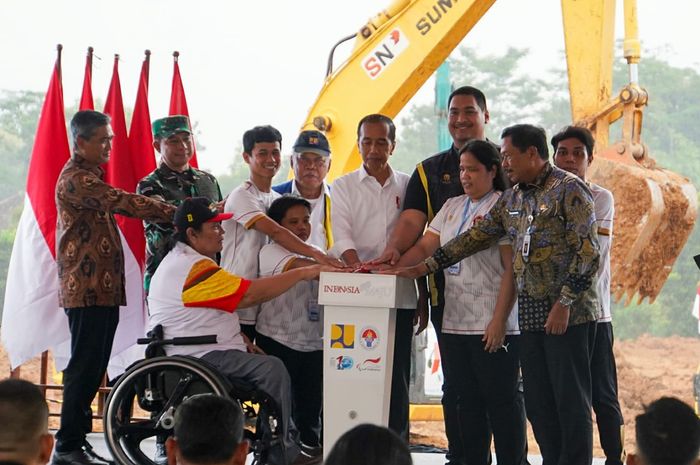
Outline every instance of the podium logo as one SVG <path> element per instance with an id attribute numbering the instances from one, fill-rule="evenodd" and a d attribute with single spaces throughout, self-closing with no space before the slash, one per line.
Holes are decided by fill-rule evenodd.
<path id="1" fill-rule="evenodd" d="M 332 285 L 324 284 L 323 291 L 327 293 L 350 294 L 360 294 L 360 290 L 359 287 L 350 285 Z"/>
<path id="2" fill-rule="evenodd" d="M 362 362 L 357 364 L 357 369 L 360 371 L 381 371 L 381 367 L 380 363 L 381 361 L 381 357 L 371 359 L 366 359 Z"/>
<path id="3" fill-rule="evenodd" d="M 350 349 L 354 348 L 355 330 L 355 325 L 349 324 L 331 324 L 330 348 L 346 349 Z"/>
<path id="4" fill-rule="evenodd" d="M 379 345 L 380 340 L 379 336 L 379 332 L 374 327 L 369 326 L 362 328 L 360 335 L 360 341 L 359 339 L 360 346 L 364 348 L 369 350 L 374 349 Z"/>
<path id="5" fill-rule="evenodd" d="M 334 357 L 330 359 L 331 366 L 334 366 L 336 370 L 342 371 L 349 370 L 353 367 L 354 363 L 353 358 L 348 356 L 337 356 L 339 357 Z"/>

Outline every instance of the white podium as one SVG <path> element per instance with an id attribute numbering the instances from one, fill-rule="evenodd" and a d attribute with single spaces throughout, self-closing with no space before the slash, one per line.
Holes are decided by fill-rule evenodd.
<path id="1" fill-rule="evenodd" d="M 324 383 L 323 396 L 324 459 L 338 438 L 346 431 L 361 423 L 369 423 L 388 426 L 390 393 L 392 374 L 396 308 L 416 308 L 415 281 L 390 275 L 323 272 L 320 277 L 318 303 L 324 306 Z"/>

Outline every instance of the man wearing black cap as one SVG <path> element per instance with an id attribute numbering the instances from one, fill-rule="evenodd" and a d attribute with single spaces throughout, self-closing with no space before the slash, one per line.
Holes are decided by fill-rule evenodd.
<path id="1" fill-rule="evenodd" d="M 148 298 L 150 326 L 163 325 L 165 338 L 217 334 L 217 343 L 207 345 L 166 347 L 167 355 L 187 355 L 203 359 L 232 381 L 250 384 L 256 389 L 269 395 L 278 413 L 280 441 L 271 447 L 268 459 L 271 465 L 313 463 L 317 458 L 300 451 L 300 445 L 295 441 L 296 432 L 290 422 L 291 410 L 291 391 L 289 375 L 279 358 L 246 351 L 248 347 L 241 333 L 237 309 L 253 306 L 278 296 L 302 280 L 315 280 L 323 268 L 319 265 L 294 269 L 272 277 L 248 280 L 227 272 L 217 264 L 216 258 L 223 245 L 224 231 L 220 222 L 232 218 L 233 213 L 220 213 L 206 198 L 198 197 L 182 201 L 175 214 L 176 244 L 166 255 L 153 277 Z M 262 427 L 269 427 L 269 422 L 263 418 Z"/>
<path id="2" fill-rule="evenodd" d="M 137 193 L 178 206 L 185 198 L 199 196 L 204 197 L 213 202 L 220 202 L 222 197 L 219 185 L 215 177 L 210 174 L 192 167 L 189 162 L 193 154 L 193 142 L 188 116 L 176 115 L 155 120 L 152 125 L 154 141 L 153 146 L 161 156 L 160 164 L 157 169 L 139 181 L 137 188 Z M 148 292 L 151 278 L 167 251 L 167 243 L 174 230 L 173 225 L 165 223 L 145 222 L 146 247 L 147 253 L 144 280 L 144 289 Z"/>
<path id="3" fill-rule="evenodd" d="M 294 172 L 294 179 L 271 187 L 279 194 L 296 194 L 308 201 L 311 205 L 311 235 L 308 242 L 326 251 L 333 245 L 332 233 L 330 219 L 330 189 L 325 180 L 331 164 L 331 154 L 328 141 L 324 134 L 315 130 L 305 130 L 300 133 L 293 147 L 293 152 L 290 159 L 290 164 Z"/>

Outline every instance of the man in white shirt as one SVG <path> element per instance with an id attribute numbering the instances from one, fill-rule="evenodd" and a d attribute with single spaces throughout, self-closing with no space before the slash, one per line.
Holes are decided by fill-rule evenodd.
<path id="1" fill-rule="evenodd" d="M 331 165 L 331 156 L 329 143 L 324 134 L 315 130 L 305 130 L 300 133 L 293 147 L 293 152 L 290 158 L 290 164 L 294 174 L 294 179 L 271 187 L 279 194 L 296 194 L 311 203 L 311 236 L 307 242 L 325 251 L 329 250 L 333 246 L 332 230 L 330 224 L 330 191 L 325 179 Z"/>
<path id="2" fill-rule="evenodd" d="M 282 138 L 280 132 L 271 125 L 255 127 L 245 132 L 243 138 L 243 159 L 249 165 L 250 178 L 230 193 L 225 203 L 224 212 L 233 213 L 233 218 L 222 222 L 225 234 L 221 262 L 222 267 L 231 273 L 250 280 L 258 276 L 258 257 L 260 250 L 269 238 L 295 253 L 313 258 L 319 263 L 339 265 L 338 261 L 331 259 L 323 252 L 302 241 L 288 230 L 270 219 L 265 213 L 273 201 L 280 195 L 271 190 L 272 179 L 280 168 Z M 252 342 L 255 338 L 255 323 L 258 311 L 258 306 L 238 310 L 242 331 Z"/>
<path id="3" fill-rule="evenodd" d="M 578 176 L 586 182 L 593 196 L 600 252 L 600 263 L 597 279 L 597 292 L 601 308 L 601 314 L 597 321 L 595 341 L 591 361 L 592 393 L 592 404 L 596 417 L 601 446 L 606 456 L 606 465 L 623 465 L 624 455 L 622 434 L 624 423 L 618 399 L 616 364 L 613 351 L 613 332 L 610 305 L 610 256 L 614 211 L 614 200 L 611 192 L 598 185 L 586 180 L 587 170 L 593 159 L 594 139 L 589 130 L 582 127 L 568 126 L 552 137 L 551 143 L 554 150 L 554 161 L 556 166 Z"/>
<path id="4" fill-rule="evenodd" d="M 395 125 L 389 117 L 379 114 L 371 114 L 363 118 L 358 125 L 358 146 L 363 162 L 360 168 L 337 179 L 333 184 L 331 210 L 334 245 L 331 251 L 341 257 L 346 264 L 355 267 L 378 256 L 386 247 L 387 238 L 391 235 L 400 215 L 409 175 L 394 171 L 389 164 L 389 159 L 395 148 Z M 413 330 L 413 311 L 404 309 L 397 311 L 389 427 L 408 441 L 408 411 L 409 407 L 408 388 L 410 368 L 411 339 Z"/>

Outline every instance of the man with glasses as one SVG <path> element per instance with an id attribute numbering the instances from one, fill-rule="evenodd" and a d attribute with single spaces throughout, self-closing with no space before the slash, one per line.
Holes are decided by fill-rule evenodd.
<path id="1" fill-rule="evenodd" d="M 324 250 L 330 249 L 333 244 L 330 216 L 330 189 L 325 180 L 331 164 L 330 149 L 328 141 L 324 134 L 315 130 L 305 130 L 300 133 L 293 147 L 290 163 L 294 173 L 294 179 L 271 187 L 279 194 L 296 194 L 308 201 L 311 205 L 311 235 L 308 242 Z"/>

